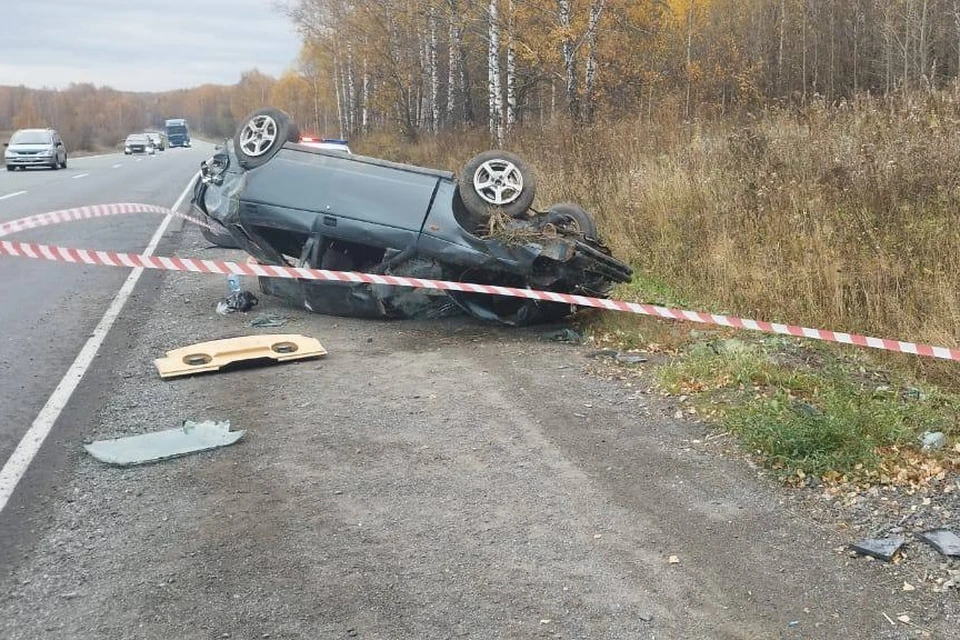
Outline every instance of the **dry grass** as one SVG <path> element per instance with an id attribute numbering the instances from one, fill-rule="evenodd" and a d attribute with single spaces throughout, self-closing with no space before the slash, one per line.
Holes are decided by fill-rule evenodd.
<path id="1" fill-rule="evenodd" d="M 893 106 L 866 99 L 840 107 L 811 106 L 802 110 L 769 111 L 747 121 L 682 123 L 637 121 L 606 123 L 576 134 L 561 123 L 546 131 L 521 131 L 510 146 L 536 166 L 540 183 L 538 200 L 541 209 L 555 201 L 575 200 L 596 213 L 602 235 L 617 254 L 633 263 L 641 275 L 667 283 L 680 299 L 750 317 L 950 346 L 960 346 L 960 94 L 952 92 L 913 98 Z M 483 134 L 458 134 L 406 146 L 389 139 L 366 139 L 361 146 L 369 154 L 456 170 L 474 153 L 489 147 Z M 932 369 L 938 377 L 960 382 L 956 364 Z M 903 359 L 918 367 L 931 367 L 928 361 Z"/>

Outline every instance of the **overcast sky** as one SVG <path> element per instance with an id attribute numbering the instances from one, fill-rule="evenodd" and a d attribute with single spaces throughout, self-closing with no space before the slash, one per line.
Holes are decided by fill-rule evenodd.
<path id="1" fill-rule="evenodd" d="M 254 68 L 276 76 L 295 63 L 300 43 L 289 18 L 276 8 L 277 0 L 0 0 L 3 27 L 0 31 L 0 85 L 25 85 L 29 87 L 65 87 L 72 82 L 88 82 L 123 90 L 158 91 L 196 86 L 205 83 L 234 84 L 243 71 Z"/>

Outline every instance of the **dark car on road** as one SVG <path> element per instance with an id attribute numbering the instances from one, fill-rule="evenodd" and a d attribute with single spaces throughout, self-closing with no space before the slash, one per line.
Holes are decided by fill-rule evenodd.
<path id="1" fill-rule="evenodd" d="M 58 133 L 53 129 L 22 129 L 15 132 L 8 143 L 4 144 L 4 159 L 7 171 L 12 171 L 17 168 L 23 168 L 39 166 L 54 169 L 66 168 L 68 159 L 67 149 Z"/>
<path id="2" fill-rule="evenodd" d="M 575 204 L 557 204 L 541 212 L 533 208 L 537 178 L 526 164 L 512 153 L 497 150 L 480 154 L 467 163 L 460 177 L 452 173 L 299 144 L 298 130 L 284 111 L 264 108 L 246 117 L 232 139 L 201 165 L 202 177 L 195 186 L 193 206 L 218 229 L 204 234 L 216 244 L 241 247 L 262 264 L 354 271 L 538 289 L 604 297 L 614 283 L 629 281 L 633 272 L 600 242 L 592 215 Z M 571 313 L 569 305 L 487 295 L 398 288 L 375 285 L 261 278 L 261 289 L 319 313 L 366 317 L 407 317 L 436 315 L 457 307 L 481 319 L 515 325 L 558 319 Z"/>

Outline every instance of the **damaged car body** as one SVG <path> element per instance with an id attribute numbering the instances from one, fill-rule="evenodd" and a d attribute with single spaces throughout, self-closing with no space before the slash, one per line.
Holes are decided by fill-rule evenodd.
<path id="1" fill-rule="evenodd" d="M 599 241 L 592 216 L 575 204 L 557 204 L 545 212 L 534 211 L 535 176 L 520 158 L 504 151 L 491 151 L 474 157 L 459 178 L 452 173 L 301 145 L 296 127 L 283 111 L 262 108 L 245 119 L 233 138 L 202 164 L 192 206 L 214 226 L 203 234 L 216 245 L 240 247 L 262 264 L 302 267 L 498 285 L 604 297 L 615 283 L 630 281 L 633 272 Z M 322 314 L 375 318 L 436 317 L 459 309 L 483 320 L 514 326 L 559 319 L 572 313 L 570 305 L 526 299 L 360 283 L 324 282 L 260 277 L 261 291 Z"/>

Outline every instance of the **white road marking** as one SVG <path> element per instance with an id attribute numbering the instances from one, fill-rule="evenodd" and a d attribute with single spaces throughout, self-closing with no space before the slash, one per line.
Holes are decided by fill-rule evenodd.
<path id="1" fill-rule="evenodd" d="M 0 471 L 0 514 L 2 512 L 20 481 L 90 366 L 144 271 L 141 266 L 131 272 L 76 358 L 51 395 L 3 467 Z M 168 214 L 156 230 L 144 252 L 147 257 L 152 255 L 173 217 Z M 198 174 L 195 174 L 171 209 L 177 210 L 191 191 Z"/>
<path id="2" fill-rule="evenodd" d="M 83 173 L 81 174 L 80 174 L 73 176 L 73 179 L 77 179 L 86 177 L 91 174 L 87 173 Z"/>
<path id="3" fill-rule="evenodd" d="M 116 164 L 112 165 L 112 168 L 115 169 L 119 168 L 123 165 L 118 163 L 119 164 Z"/>
<path id="4" fill-rule="evenodd" d="M 100 158 L 109 156 L 115 153 L 109 153 L 107 154 L 103 154 L 84 156 L 78 156 L 70 158 L 71 162 L 82 160 L 86 160 Z"/>
<path id="5" fill-rule="evenodd" d="M 26 189 L 21 191 L 15 192 L 1 196 L 0 195 L 0 200 L 4 200 L 18 196 L 27 193 Z"/>

